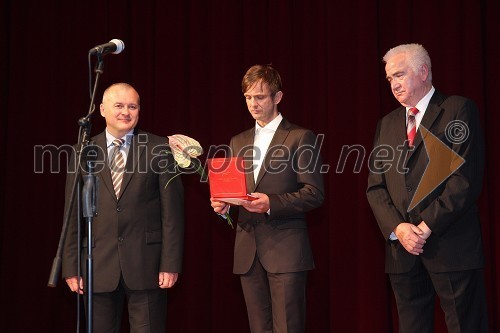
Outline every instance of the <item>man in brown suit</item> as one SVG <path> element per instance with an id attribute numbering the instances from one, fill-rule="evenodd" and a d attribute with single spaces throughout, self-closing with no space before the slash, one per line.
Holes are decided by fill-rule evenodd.
<path id="1" fill-rule="evenodd" d="M 305 332 L 305 296 L 307 271 L 315 268 L 307 231 L 305 213 L 321 205 L 324 198 L 323 178 L 320 172 L 321 162 L 316 137 L 311 131 L 290 123 L 278 113 L 278 105 L 284 95 L 281 89 L 281 79 L 278 72 L 270 66 L 255 65 L 246 72 L 242 82 L 242 90 L 250 113 L 257 122 L 254 127 L 232 138 L 230 145 L 233 156 L 243 156 L 250 172 L 246 173 L 247 189 L 257 200 L 245 202 L 239 210 L 234 253 L 234 273 L 239 274 L 246 303 L 250 326 L 252 333 L 277 332 Z M 217 213 L 226 213 L 230 207 L 227 203 L 212 200 L 212 206 Z"/>
<path id="2" fill-rule="evenodd" d="M 125 298 L 128 305 L 130 331 L 135 333 L 146 332 L 164 332 L 166 319 L 166 288 L 172 287 L 176 282 L 182 266 L 184 226 L 183 221 L 183 188 L 179 177 L 172 180 L 165 189 L 166 184 L 176 174 L 165 167 L 174 165 L 173 155 L 164 153 L 169 150 L 166 139 L 137 129 L 140 107 L 139 95 L 133 87 L 125 83 L 117 83 L 105 90 L 100 110 L 106 121 L 106 130 L 93 138 L 97 149 L 97 161 L 96 174 L 100 184 L 97 194 L 97 215 L 94 219 L 92 239 L 94 268 L 93 327 L 94 332 L 120 332 L 121 315 Z M 78 277 L 77 224 L 76 200 L 64 248 L 62 274 L 71 290 L 82 294 L 87 286 L 86 273 Z M 125 168 L 121 185 L 117 186 L 116 179 L 112 171 L 116 168 L 111 161 L 116 154 L 122 154 Z M 66 206 L 69 202 L 70 190 L 75 174 L 68 173 L 67 181 Z M 81 255 L 82 271 L 86 272 L 86 249 Z M 122 144 L 118 150 L 114 149 L 113 142 L 122 139 Z M 73 154 L 70 165 L 74 164 L 75 154 Z M 88 244 L 85 238 L 81 244 Z"/>

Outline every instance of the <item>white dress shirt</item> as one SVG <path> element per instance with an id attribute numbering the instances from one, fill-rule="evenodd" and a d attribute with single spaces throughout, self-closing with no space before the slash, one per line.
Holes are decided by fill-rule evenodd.
<path id="1" fill-rule="evenodd" d="M 253 154 L 254 176 L 254 180 L 256 181 L 265 156 L 274 135 L 277 129 L 283 118 L 279 112 L 277 117 L 263 127 L 261 127 L 256 121 L 255 128 L 254 145 Z"/>

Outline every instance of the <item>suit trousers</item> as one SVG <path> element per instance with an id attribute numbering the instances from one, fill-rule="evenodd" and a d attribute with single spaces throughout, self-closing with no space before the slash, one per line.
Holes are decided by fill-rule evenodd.
<path id="1" fill-rule="evenodd" d="M 439 297 L 441 307 L 445 314 L 445 320 L 449 333 L 488 333 L 488 324 L 486 298 L 482 269 L 435 273 L 427 271 L 421 260 L 417 258 L 415 266 L 409 272 L 400 274 L 389 274 L 392 287 L 394 292 L 398 310 L 400 333 L 434 333 L 434 314 L 435 294 Z"/>
<path id="2" fill-rule="evenodd" d="M 148 290 L 130 290 L 121 278 L 119 285 L 115 291 L 104 293 L 94 293 L 93 298 L 93 333 L 120 333 L 124 301 L 127 300 L 127 307 L 129 318 L 130 333 L 148 333 L 165 332 L 166 322 L 167 299 L 166 290 L 159 288 Z"/>
<path id="3" fill-rule="evenodd" d="M 307 271 L 284 273 L 269 273 L 264 268 L 256 255 L 252 266 L 249 272 L 240 276 L 243 291 L 246 304 L 250 327 L 252 333 L 301 333 L 305 331 L 306 295 L 306 291 Z"/>

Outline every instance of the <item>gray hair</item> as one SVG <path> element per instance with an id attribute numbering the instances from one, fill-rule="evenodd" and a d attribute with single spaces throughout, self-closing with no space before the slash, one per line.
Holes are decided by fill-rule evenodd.
<path id="1" fill-rule="evenodd" d="M 424 63 L 428 68 L 428 74 L 427 81 L 432 83 L 432 78 L 431 61 L 430 57 L 426 49 L 422 45 L 414 43 L 415 44 L 403 44 L 390 49 L 384 56 L 383 59 L 384 63 L 388 63 L 386 62 L 395 55 L 403 53 L 407 55 L 408 62 L 413 71 L 417 74 Z"/>

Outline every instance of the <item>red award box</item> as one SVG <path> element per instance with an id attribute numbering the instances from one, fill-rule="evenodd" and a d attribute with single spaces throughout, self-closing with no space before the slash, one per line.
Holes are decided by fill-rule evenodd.
<path id="1" fill-rule="evenodd" d="M 230 204 L 241 205 L 243 201 L 249 201 L 257 199 L 257 198 L 247 194 L 245 170 L 243 158 L 239 157 L 234 157 L 232 158 L 213 158 L 207 160 L 209 182 L 211 197 L 220 201 L 226 202 Z"/>

